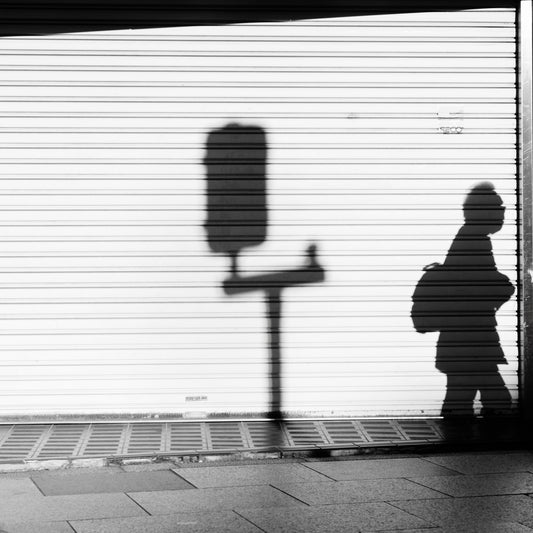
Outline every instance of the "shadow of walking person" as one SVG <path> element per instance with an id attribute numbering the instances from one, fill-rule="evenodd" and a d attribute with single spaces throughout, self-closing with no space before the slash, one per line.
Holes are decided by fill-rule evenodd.
<path id="1" fill-rule="evenodd" d="M 507 364 L 497 331 L 496 311 L 513 295 L 514 288 L 507 276 L 498 271 L 495 263 L 490 236 L 503 227 L 505 210 L 502 200 L 491 183 L 485 182 L 477 185 L 469 192 L 463 205 L 464 223 L 453 240 L 443 264 L 434 264 L 427 267 L 414 292 L 412 316 L 417 332 L 441 331 L 437 342 L 436 368 L 447 376 L 446 393 L 441 412 L 442 416 L 474 416 L 473 402 L 479 390 L 482 407 L 481 414 L 487 416 L 508 412 L 511 406 L 511 396 L 498 369 L 498 364 Z"/>

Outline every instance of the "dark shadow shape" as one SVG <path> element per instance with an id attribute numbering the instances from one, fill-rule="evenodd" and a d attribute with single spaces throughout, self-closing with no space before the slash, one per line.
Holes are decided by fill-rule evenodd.
<path id="1" fill-rule="evenodd" d="M 318 263 L 316 259 L 316 245 L 310 245 L 307 250 L 307 264 L 298 269 L 244 277 L 237 273 L 225 280 L 223 286 L 225 293 L 229 295 L 240 294 L 252 291 L 264 291 L 266 296 L 270 355 L 270 397 L 269 416 L 275 419 L 282 419 L 282 385 L 281 328 L 282 303 L 281 294 L 284 288 L 323 281 L 325 277 L 324 270 Z"/>
<path id="2" fill-rule="evenodd" d="M 228 296 L 258 291 L 264 291 L 267 307 L 270 358 L 269 375 L 270 388 L 269 417 L 278 421 L 283 418 L 281 337 L 282 295 L 283 288 L 324 281 L 324 270 L 317 262 L 315 245 L 308 246 L 306 262 L 301 268 L 284 271 L 276 271 L 254 275 L 242 275 L 238 268 L 238 256 L 243 248 L 259 245 L 266 240 L 268 226 L 266 175 L 267 145 L 265 132 L 261 127 L 231 124 L 212 132 L 208 136 L 204 161 L 207 171 L 207 213 L 205 227 L 210 248 L 214 253 L 226 253 L 231 260 L 229 277 L 223 282 L 223 290 Z M 271 443 L 277 445 L 281 443 L 280 433 Z"/>
<path id="3" fill-rule="evenodd" d="M 490 183 L 485 182 L 474 187 L 467 196 L 463 206 L 465 222 L 454 239 L 443 264 L 434 264 L 427 267 L 413 294 L 412 320 L 418 332 L 440 331 L 437 345 L 436 368 L 447 376 L 447 388 L 441 414 L 446 417 L 456 415 L 470 417 L 474 416 L 473 401 L 479 390 L 483 416 L 509 413 L 511 406 L 511 396 L 499 372 L 498 364 L 507 364 L 497 331 L 496 311 L 513 295 L 514 288 L 508 278 L 497 270 L 493 254 L 490 235 L 500 230 L 504 222 L 504 209 L 501 198 Z"/>
<path id="4" fill-rule="evenodd" d="M 266 176 L 267 142 L 264 130 L 256 126 L 244 126 L 237 124 L 229 124 L 223 128 L 211 132 L 208 136 L 206 145 L 207 149 L 204 161 L 207 172 L 207 208 L 205 225 L 208 243 L 213 252 L 230 254 L 232 260 L 232 272 L 236 273 L 238 253 L 244 248 L 258 245 L 264 242 L 267 233 Z"/>
<path id="5" fill-rule="evenodd" d="M 70 32 L 80 32 L 188 26 L 219 25 L 253 22 L 280 22 L 307 19 L 379 14 L 468 10 L 472 9 L 516 7 L 516 2 L 511 0 L 420 0 L 407 2 L 403 0 L 333 0 L 326 2 L 315 0 L 169 0 L 94 0 L 0 0 L 0 36 L 33 35 L 43 35 Z"/>

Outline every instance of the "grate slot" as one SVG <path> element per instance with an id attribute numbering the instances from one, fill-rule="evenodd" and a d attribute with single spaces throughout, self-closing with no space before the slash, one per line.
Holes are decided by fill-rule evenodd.
<path id="1" fill-rule="evenodd" d="M 74 456 L 78 447 L 80 440 L 88 426 L 78 425 L 54 425 L 51 430 L 46 439 L 41 445 L 39 449 L 36 453 L 36 457 L 40 459 L 43 458 L 70 457 Z"/>
<path id="2" fill-rule="evenodd" d="M 337 421 L 333 420 L 331 421 L 324 421 L 322 424 L 331 442 L 335 444 L 348 444 L 355 443 L 357 444 L 367 442 L 367 440 L 361 432 L 351 420 L 339 420 Z"/>
<path id="3" fill-rule="evenodd" d="M 35 425 L 20 425 L 13 428 L 11 432 L 0 447 L 0 458 L 5 459 L 25 459 L 31 457 L 37 447 L 43 438 L 47 431 L 49 431 L 51 426 Z"/>
<path id="4" fill-rule="evenodd" d="M 316 445 L 329 444 L 325 439 L 314 421 L 288 421 L 284 423 L 290 438 L 295 446 Z"/>
<path id="5" fill-rule="evenodd" d="M 170 438 L 169 452 L 189 451 L 204 450 L 208 449 L 206 439 L 205 431 L 202 423 L 171 423 L 169 428 Z"/>
<path id="6" fill-rule="evenodd" d="M 443 431 L 442 433 L 441 428 L 437 420 L 428 420 L 427 422 L 434 432 L 435 432 L 437 440 L 443 440 L 444 438 Z"/>
<path id="7" fill-rule="evenodd" d="M 130 430 L 124 449 L 127 454 L 141 454 L 160 453 L 163 449 L 163 444 L 162 440 L 163 434 L 163 424 L 153 424 L 155 423 L 145 424 L 140 423 L 138 424 L 132 424 Z"/>
<path id="8" fill-rule="evenodd" d="M 386 420 L 361 420 L 360 423 L 371 442 L 398 441 L 403 441 L 405 440 L 402 434 L 395 426 L 392 421 Z"/>
<path id="9" fill-rule="evenodd" d="M 282 428 L 278 422 L 274 421 L 256 421 L 252 422 L 247 422 L 246 425 L 251 443 L 251 447 L 267 447 L 280 445 L 285 446 L 289 445 Z"/>
<path id="10" fill-rule="evenodd" d="M 426 421 L 422 420 L 415 420 L 411 421 L 400 421 L 399 424 L 407 439 L 411 441 L 440 440 L 440 436 L 435 427 Z"/>
<path id="11" fill-rule="evenodd" d="M 245 448 L 246 446 L 245 439 L 240 424 L 237 422 L 216 422 L 207 424 L 210 437 L 211 445 L 214 450 L 226 449 Z"/>
<path id="12" fill-rule="evenodd" d="M 80 455 L 85 456 L 98 456 L 117 455 L 121 449 L 123 441 L 123 433 L 127 430 L 127 425 L 121 424 L 95 424 L 90 427 L 88 439 L 84 449 L 80 450 Z"/>

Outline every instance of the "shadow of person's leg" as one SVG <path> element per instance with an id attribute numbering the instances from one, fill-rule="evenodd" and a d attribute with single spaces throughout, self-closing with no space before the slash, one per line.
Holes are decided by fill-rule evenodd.
<path id="1" fill-rule="evenodd" d="M 474 417 L 473 402 L 477 392 L 476 376 L 451 371 L 446 373 L 447 377 L 447 385 L 446 394 L 443 403 L 441 414 L 444 417 L 456 416 L 467 417 Z"/>
<path id="2" fill-rule="evenodd" d="M 479 382 L 480 398 L 482 406 L 481 414 L 484 416 L 493 416 L 499 414 L 508 414 L 511 409 L 512 400 L 511 395 L 500 373 L 496 364 L 491 364 L 483 368 L 483 372 L 479 374 Z"/>

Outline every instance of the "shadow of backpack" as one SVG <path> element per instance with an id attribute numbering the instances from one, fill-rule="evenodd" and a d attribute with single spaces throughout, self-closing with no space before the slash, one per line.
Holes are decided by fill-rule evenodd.
<path id="1" fill-rule="evenodd" d="M 469 325 L 479 324 L 481 316 L 484 325 L 495 324 L 495 312 L 514 294 L 514 288 L 508 277 L 501 273 L 495 268 L 482 269 L 462 266 L 449 266 L 445 264 L 433 263 L 423 268 L 423 273 L 413 293 L 411 315 L 414 327 L 418 333 L 423 333 L 456 329 L 468 329 Z"/>

